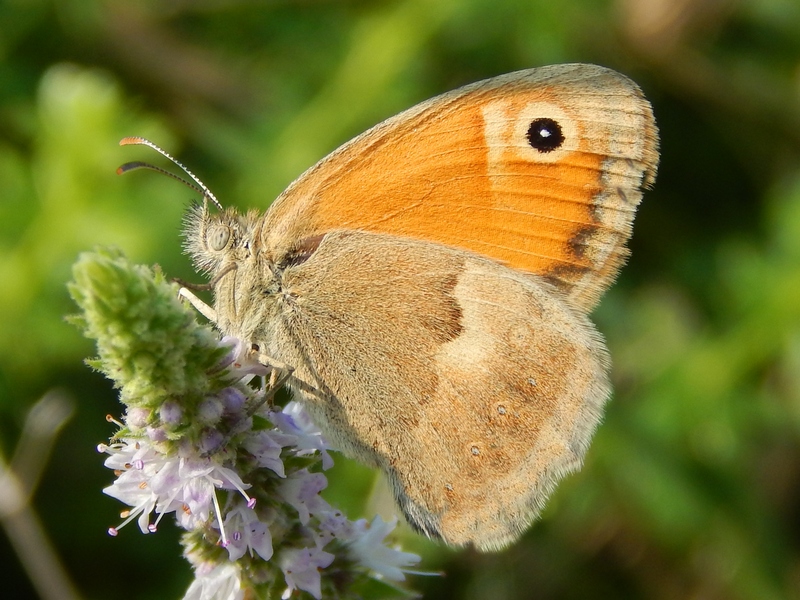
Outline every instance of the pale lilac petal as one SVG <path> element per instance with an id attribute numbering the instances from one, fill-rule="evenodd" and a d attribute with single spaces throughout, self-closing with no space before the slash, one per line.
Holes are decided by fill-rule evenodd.
<path id="1" fill-rule="evenodd" d="M 384 539 L 396 526 L 397 518 L 385 523 L 380 516 L 376 516 L 369 525 L 363 520 L 356 523 L 360 533 L 350 545 L 351 554 L 363 565 L 384 578 L 396 581 L 401 581 L 405 579 L 404 570 L 419 563 L 420 556 L 391 548 L 384 544 Z"/>
<path id="2" fill-rule="evenodd" d="M 256 553 L 264 560 L 270 560 L 273 554 L 272 537 L 267 524 L 260 521 L 255 511 L 242 504 L 227 513 L 224 525 L 229 537 L 229 543 L 226 548 L 232 561 L 239 560 L 247 551 L 251 554 Z"/>
<path id="3" fill-rule="evenodd" d="M 311 473 L 305 468 L 290 475 L 278 488 L 279 495 L 289 504 L 297 510 L 301 524 L 306 525 L 311 516 L 332 510 L 329 504 L 319 496 L 319 492 L 327 486 L 327 480 L 322 473 Z"/>
<path id="4" fill-rule="evenodd" d="M 239 567 L 233 563 L 225 562 L 214 566 L 209 570 L 198 568 L 195 573 L 196 577 L 184 595 L 183 600 L 244 600 L 244 591 L 241 586 Z"/>
<path id="5" fill-rule="evenodd" d="M 253 433 L 243 442 L 243 447 L 254 456 L 261 467 L 270 469 L 282 478 L 285 477 L 285 470 L 283 461 L 280 457 L 282 449 L 286 446 L 293 444 L 296 440 L 295 436 L 285 434 L 275 431 L 268 431 L 262 430 Z"/>
<path id="6" fill-rule="evenodd" d="M 339 511 L 334 511 L 318 515 L 319 520 L 318 535 L 317 542 L 320 547 L 324 547 L 330 541 L 335 538 L 343 542 L 348 542 L 352 540 L 357 533 L 355 524 Z"/>
<path id="7" fill-rule="evenodd" d="M 181 487 L 179 496 L 176 500 L 180 503 L 181 510 L 174 508 L 179 523 L 184 529 L 191 530 L 207 522 L 213 508 L 214 487 L 206 478 L 198 477 L 187 480 Z"/>
<path id="8" fill-rule="evenodd" d="M 295 444 L 298 455 L 310 454 L 317 452 L 321 453 L 323 470 L 333 467 L 333 460 L 327 451 L 330 447 L 319 429 L 313 423 L 307 413 L 298 402 L 291 401 L 280 411 L 274 411 L 270 413 L 269 418 L 281 432 L 295 436 L 297 440 Z"/>
<path id="9" fill-rule="evenodd" d="M 282 553 L 281 567 L 287 583 L 287 589 L 281 597 L 285 599 L 289 597 L 294 589 L 298 589 L 306 591 L 313 595 L 317 600 L 321 600 L 321 577 L 320 570 L 329 566 L 336 556 L 316 548 L 305 548 L 297 550 L 287 550 Z"/>

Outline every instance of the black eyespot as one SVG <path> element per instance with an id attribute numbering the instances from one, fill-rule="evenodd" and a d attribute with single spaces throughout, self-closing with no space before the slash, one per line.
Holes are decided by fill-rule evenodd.
<path id="1" fill-rule="evenodd" d="M 527 138 L 530 145 L 535 149 L 542 153 L 547 153 L 557 149 L 564 143 L 564 138 L 561 127 L 555 120 L 548 118 L 539 118 L 532 121 L 527 132 Z"/>

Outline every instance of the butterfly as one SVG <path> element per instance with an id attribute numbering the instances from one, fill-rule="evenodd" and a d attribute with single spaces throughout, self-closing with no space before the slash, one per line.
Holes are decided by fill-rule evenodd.
<path id="1" fill-rule="evenodd" d="M 290 388 L 336 448 L 385 473 L 401 513 L 415 530 L 451 545 L 497 551 L 518 538 L 536 517 L 560 478 L 579 468 L 610 393 L 608 352 L 589 315 L 627 257 L 626 245 L 643 189 L 653 184 L 658 161 L 658 135 L 651 106 L 631 79 L 606 68 L 580 63 L 524 70 L 481 81 L 435 97 L 389 119 L 343 145 L 299 177 L 262 213 L 223 209 L 202 184 L 205 201 L 190 213 L 185 233 L 187 249 L 197 268 L 210 276 L 215 298 L 213 309 L 193 300 L 223 333 L 251 343 L 266 363 L 284 370 Z M 123 142 L 152 144 L 138 137 Z"/>

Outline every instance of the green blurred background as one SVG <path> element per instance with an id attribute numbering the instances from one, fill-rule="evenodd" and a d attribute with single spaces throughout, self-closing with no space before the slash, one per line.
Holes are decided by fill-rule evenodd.
<path id="1" fill-rule="evenodd" d="M 446 577 L 412 577 L 410 584 L 431 599 L 533 598 L 762 599 L 800 598 L 800 2 L 796 0 L 416 0 L 395 1 L 271 0 L 0 0 L 0 439 L 5 456 L 12 454 L 29 406 L 55 385 L 74 397 L 77 411 L 62 433 L 33 504 L 76 586 L 85 598 L 179 599 L 192 577 L 171 525 L 145 537 L 132 526 L 113 539 L 104 530 L 119 521 L 120 504 L 100 493 L 112 478 L 93 448 L 114 431 L 103 416 L 120 412 L 110 384 L 81 364 L 94 347 L 62 318 L 75 310 L 64 288 L 77 254 L 98 244 L 117 244 L 135 261 L 160 264 L 169 275 L 198 280 L 180 251 L 179 224 L 192 192 L 167 178 L 141 172 L 117 178 L 114 168 L 131 159 L 160 160 L 146 149 L 117 147 L 123 135 L 145 135 L 180 157 L 230 206 L 265 208 L 280 190 L 312 163 L 363 129 L 423 99 L 480 78 L 548 63 L 586 61 L 612 66 L 637 80 L 653 103 L 662 134 L 662 163 L 655 189 L 646 195 L 635 224 L 631 260 L 594 316 L 612 348 L 615 393 L 582 472 L 564 481 L 539 522 L 516 546 L 496 555 L 448 551 L 405 532 L 402 545 L 424 555 L 422 568 L 445 571 Z M 371 515 L 372 473 L 340 458 L 332 472 L 329 499 L 344 506 L 352 518 Z M 6 537 L 1 537 L 2 598 L 37 597 Z"/>

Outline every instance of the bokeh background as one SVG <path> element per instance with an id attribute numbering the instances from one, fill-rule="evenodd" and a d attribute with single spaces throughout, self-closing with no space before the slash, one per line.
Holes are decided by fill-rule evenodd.
<path id="1" fill-rule="evenodd" d="M 9 461 L 32 403 L 54 386 L 72 396 L 76 410 L 58 438 L 32 505 L 81 598 L 180 599 L 192 577 L 171 525 L 145 537 L 133 526 L 111 539 L 104 531 L 119 522 L 120 505 L 99 491 L 113 479 L 93 447 L 114 431 L 104 415 L 120 413 L 111 385 L 81 363 L 94 349 L 63 316 L 76 311 L 64 288 L 78 253 L 100 244 L 116 244 L 137 262 L 160 264 L 168 274 L 197 280 L 180 249 L 179 224 L 192 192 L 167 178 L 143 172 L 117 177 L 114 168 L 128 160 L 158 158 L 142 149 L 117 147 L 120 137 L 139 134 L 156 141 L 190 165 L 226 205 L 263 208 L 298 174 L 351 136 L 419 101 L 476 79 L 548 63 L 586 61 L 612 66 L 637 80 L 653 103 L 662 135 L 662 163 L 655 189 L 645 197 L 635 224 L 631 260 L 594 315 L 614 355 L 615 395 L 581 472 L 563 481 L 540 521 L 516 546 L 495 555 L 449 551 L 405 532 L 398 537 L 405 547 L 423 554 L 422 568 L 445 571 L 445 577 L 411 577 L 410 584 L 427 598 L 460 599 L 769 599 L 800 598 L 800 2 L 794 0 L 159 0 L 0 0 L 0 449 Z M 352 518 L 375 513 L 372 472 L 339 458 L 327 498 L 345 507 Z M 0 597 L 37 597 L 8 538 L 0 537 Z M 45 443 L 26 450 L 46 454 Z"/>

